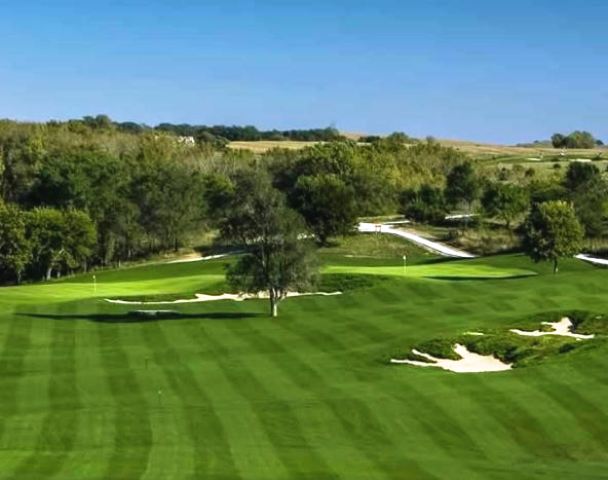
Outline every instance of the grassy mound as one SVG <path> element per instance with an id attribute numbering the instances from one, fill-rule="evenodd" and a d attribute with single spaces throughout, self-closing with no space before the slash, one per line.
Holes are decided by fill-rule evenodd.
<path id="1" fill-rule="evenodd" d="M 554 356 L 567 353 L 579 348 L 589 348 L 589 342 L 597 346 L 593 341 L 579 341 L 569 337 L 552 335 L 550 336 L 528 337 L 509 332 L 510 328 L 537 329 L 549 331 L 550 327 L 540 322 L 554 322 L 564 317 L 570 318 L 573 324 L 573 333 L 578 333 L 602 335 L 608 334 L 608 316 L 589 311 L 575 310 L 562 312 L 545 312 L 535 315 L 528 319 L 518 322 L 507 328 L 482 331 L 483 335 L 463 334 L 446 338 L 440 338 L 428 340 L 418 343 L 412 348 L 435 357 L 457 360 L 459 356 L 453 350 L 454 345 L 458 343 L 466 346 L 469 351 L 483 355 L 492 355 L 507 363 L 511 364 L 515 367 L 524 367 L 541 362 Z M 429 361 L 411 351 L 401 356 L 413 360 Z"/>

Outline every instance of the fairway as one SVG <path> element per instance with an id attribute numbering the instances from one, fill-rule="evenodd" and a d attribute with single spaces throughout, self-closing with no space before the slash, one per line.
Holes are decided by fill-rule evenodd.
<path id="1" fill-rule="evenodd" d="M 428 265 L 402 266 L 329 266 L 326 270 L 327 273 L 345 273 L 367 275 L 375 275 L 398 276 L 412 278 L 419 277 L 452 279 L 465 278 L 473 279 L 496 278 L 505 278 L 535 275 L 535 273 L 529 269 L 517 268 L 497 267 L 475 261 L 470 261 L 466 262 L 442 262 Z"/>
<path id="2" fill-rule="evenodd" d="M 104 299 L 224 292 L 224 260 L 150 265 L 97 273 L 95 286 L 90 274 L 50 284 L 0 288 L 0 479 L 180 479 L 419 480 L 456 479 L 608 479 L 608 342 L 601 335 L 573 351 L 546 358 L 542 362 L 504 372 L 464 374 L 387 363 L 391 356 L 402 354 L 417 343 L 483 329 L 507 329 L 536 314 L 561 311 L 579 309 L 607 313 L 606 271 L 577 260 L 565 260 L 558 275 L 551 274 L 549 265 L 535 265 L 520 254 L 444 262 L 421 256 L 404 272 L 401 256 L 354 258 L 334 253 L 323 254 L 325 282 L 346 276 L 372 279 L 336 297 L 304 297 L 284 300 L 277 319 L 267 318 L 267 301 L 229 301 L 175 305 L 182 318 L 140 321 L 127 314 L 134 307 L 107 303 Z"/>

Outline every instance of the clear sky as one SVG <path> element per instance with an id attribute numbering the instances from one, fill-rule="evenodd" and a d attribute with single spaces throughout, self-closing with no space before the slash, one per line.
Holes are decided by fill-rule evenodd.
<path id="1" fill-rule="evenodd" d="M 585 129 L 608 141 L 608 0 L 384 0 L 362 1 L 323 0 L 293 1 L 200 0 L 130 1 L 0 0 L 0 117 L 28 120 L 77 118 L 89 114 L 105 113 L 117 120 L 130 120 L 154 124 L 164 121 L 204 124 L 253 124 L 261 128 L 306 128 L 333 125 L 344 131 L 379 133 L 401 130 L 413 135 L 510 143 L 550 137 L 551 132 Z"/>

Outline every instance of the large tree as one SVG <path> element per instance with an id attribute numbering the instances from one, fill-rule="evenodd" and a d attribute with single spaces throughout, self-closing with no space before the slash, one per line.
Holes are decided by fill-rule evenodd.
<path id="1" fill-rule="evenodd" d="M 529 203 L 529 199 L 526 191 L 522 188 L 512 184 L 492 183 L 487 186 L 482 197 L 481 202 L 484 212 L 491 217 L 497 217 L 504 221 L 507 229 L 511 230 L 511 223 L 519 216 L 524 214 L 528 207 Z"/>
<path id="2" fill-rule="evenodd" d="M 253 173 L 239 176 L 236 180 L 236 189 L 226 216 L 221 223 L 221 232 L 224 239 L 242 246 L 247 250 L 228 271 L 227 280 L 233 288 L 249 293 L 267 292 L 269 298 L 271 316 L 277 316 L 279 303 L 290 291 L 310 289 L 314 283 L 317 271 L 316 260 L 305 224 L 298 214 L 287 207 L 283 195 L 271 186 L 270 180 L 263 174 Z"/>
<path id="3" fill-rule="evenodd" d="M 357 209 L 354 190 L 336 175 L 330 174 L 313 175 L 302 176 L 297 181 L 292 195 L 295 206 L 322 245 L 326 244 L 329 237 L 343 236 L 353 232 L 357 219 Z"/>
<path id="4" fill-rule="evenodd" d="M 404 214 L 407 218 L 422 222 L 439 222 L 444 220 L 447 210 L 444 194 L 442 189 L 425 184 L 419 190 L 410 189 L 403 191 L 400 197 L 400 213 Z"/>
<path id="5" fill-rule="evenodd" d="M 447 176 L 445 194 L 446 199 L 451 206 L 456 207 L 462 204 L 466 205 L 468 211 L 470 211 L 474 201 L 478 199 L 480 192 L 480 183 L 475 173 L 473 166 L 468 161 L 454 167 Z"/>
<path id="6" fill-rule="evenodd" d="M 524 250 L 535 262 L 548 261 L 553 262 L 553 272 L 557 274 L 559 258 L 572 256 L 580 251 L 581 244 L 583 237 L 583 230 L 571 205 L 563 201 L 550 201 L 535 205 L 525 222 Z"/>
<path id="7" fill-rule="evenodd" d="M 94 224 L 85 212 L 73 209 L 61 210 L 45 207 L 38 207 L 27 213 L 27 233 L 31 243 L 32 257 L 30 268 L 32 276 L 38 277 L 43 276 L 47 281 L 51 278 L 54 270 L 59 274 L 62 269 L 70 271 L 81 267 L 86 269 L 88 260 L 92 254 L 96 245 L 96 230 Z"/>

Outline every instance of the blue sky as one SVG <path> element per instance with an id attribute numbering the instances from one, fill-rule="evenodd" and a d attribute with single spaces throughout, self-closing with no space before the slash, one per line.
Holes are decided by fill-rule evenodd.
<path id="1" fill-rule="evenodd" d="M 555 131 L 586 129 L 608 141 L 608 0 L 494 0 L 256 1 L 101 1 L 0 1 L 0 117 L 28 120 L 77 118 L 88 114 L 105 113 L 118 120 L 130 120 L 154 124 L 162 121 L 207 124 L 253 124 L 261 128 L 306 128 L 333 125 L 344 131 L 379 133 L 401 130 L 413 135 L 510 143 L 545 138 Z"/>

